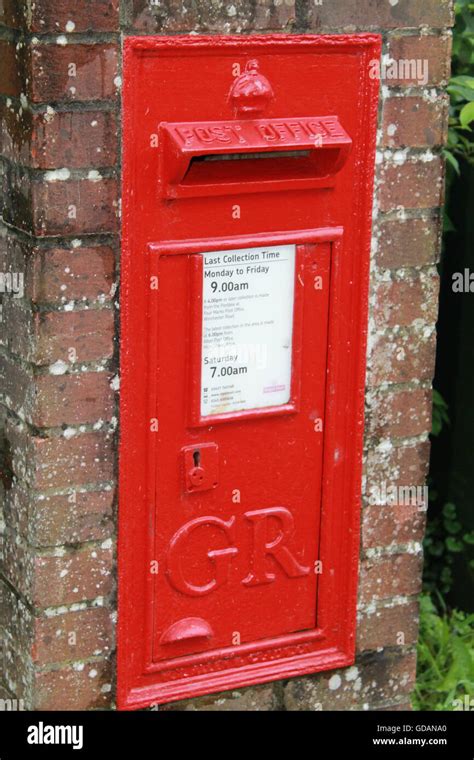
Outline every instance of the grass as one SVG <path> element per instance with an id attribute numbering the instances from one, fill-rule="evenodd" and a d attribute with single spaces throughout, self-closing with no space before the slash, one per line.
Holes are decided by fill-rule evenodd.
<path id="1" fill-rule="evenodd" d="M 449 711 L 466 709 L 472 699 L 470 710 L 474 710 L 474 615 L 457 610 L 448 610 L 440 596 L 438 602 L 439 610 L 430 595 L 422 594 L 420 601 L 420 634 L 418 646 L 418 661 L 417 680 L 413 700 L 413 709 L 421 711 Z"/>

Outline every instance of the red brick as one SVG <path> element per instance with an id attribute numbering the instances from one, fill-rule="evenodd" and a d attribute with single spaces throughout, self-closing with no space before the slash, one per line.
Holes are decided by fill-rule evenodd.
<path id="1" fill-rule="evenodd" d="M 392 505 L 375 505 L 365 507 L 362 513 L 362 545 L 364 549 L 379 547 L 386 547 L 392 544 L 406 544 L 413 541 L 420 543 L 423 539 L 425 524 L 425 513 L 421 507 Z M 413 488 L 412 483 L 404 487 Z M 387 488 L 391 487 L 393 483 L 388 483 Z"/>
<path id="2" fill-rule="evenodd" d="M 373 560 L 364 560 L 361 564 L 360 579 L 359 583 L 360 599 L 361 603 L 366 604 L 378 599 L 386 599 L 391 597 L 418 594 L 421 590 L 421 576 L 423 560 L 421 555 L 400 554 Z"/>
<path id="3" fill-rule="evenodd" d="M 36 672 L 34 682 L 34 698 L 33 709 L 50 711 L 69 710 L 103 709 L 111 706 L 111 687 L 112 675 L 110 661 L 99 660 L 85 665 L 67 666 L 62 668 Z"/>
<path id="4" fill-rule="evenodd" d="M 75 180 L 54 182 L 34 183 L 33 188 L 33 233 L 39 235 L 61 235 L 114 232 L 118 230 L 118 187 L 115 179 L 103 179 L 99 181 Z M 71 208 L 74 208 L 75 218 L 70 218 Z"/>
<path id="5" fill-rule="evenodd" d="M 370 356 L 367 380 L 368 385 L 376 386 L 386 382 L 397 384 L 409 382 L 413 380 L 432 380 L 435 366 L 436 336 L 434 330 L 427 339 L 422 339 L 419 332 L 408 328 L 401 333 L 391 334 L 381 333 L 374 339 Z"/>
<path id="6" fill-rule="evenodd" d="M 3 545 L 2 554 L 0 557 L 0 571 L 11 586 L 17 592 L 31 604 L 31 591 L 33 580 L 35 574 L 34 563 L 34 553 L 24 540 L 23 540 L 11 530 L 7 528 L 3 531 Z"/>
<path id="7" fill-rule="evenodd" d="M 22 92 L 25 92 L 26 87 L 25 83 L 26 77 L 27 66 L 25 62 L 25 47 L 17 47 L 15 43 L 0 39 L 0 93 L 7 96 L 12 96 L 19 97 Z"/>
<path id="8" fill-rule="evenodd" d="M 420 320 L 428 324 L 433 324 L 437 322 L 438 308 L 439 280 L 438 276 L 429 276 L 425 277 L 409 278 L 401 280 L 377 283 L 376 292 L 376 303 L 373 315 L 376 327 L 380 329 L 385 327 L 408 326 Z"/>
<path id="9" fill-rule="evenodd" d="M 191 0 L 171 0 L 165 5 L 152 6 L 145 0 L 130 0 L 130 10 L 131 20 L 134 30 L 142 32 L 171 33 L 196 31 L 203 32 L 220 32 L 224 33 L 265 30 L 288 30 L 296 20 L 295 0 L 287 0 L 282 3 L 276 3 L 271 0 L 259 0 L 258 4 L 251 0 L 236 0 L 232 3 L 235 13 L 229 13 L 230 5 L 222 0 L 200 0 L 199 4 Z"/>
<path id="10" fill-rule="evenodd" d="M 58 248 L 38 250 L 31 272 L 32 291 L 31 296 L 33 301 L 52 303 L 62 301 L 67 293 L 67 300 L 79 300 L 84 298 L 90 301 L 99 299 L 104 302 L 112 299 L 111 291 L 114 280 L 115 258 L 113 249 L 109 246 L 99 246 L 95 247 L 85 246 L 71 249 L 62 249 Z M 64 284 L 68 285 L 66 291 L 61 288 Z"/>
<path id="11" fill-rule="evenodd" d="M 33 123 L 34 115 L 28 110 L 24 110 L 18 101 L 5 101 L 0 103 L 0 154 L 12 161 L 28 165 L 30 161 L 32 139 Z"/>
<path id="12" fill-rule="evenodd" d="M 384 391 L 376 393 L 371 399 L 371 408 L 366 417 L 366 434 L 384 438 L 406 438 L 427 433 L 431 431 L 431 413 L 432 409 L 431 390 L 418 388 L 414 390 L 392 391 L 388 392 Z"/>
<path id="13" fill-rule="evenodd" d="M 12 355 L 20 356 L 23 360 L 40 365 L 48 365 L 60 360 L 65 362 L 73 368 L 76 363 L 96 361 L 113 357 L 114 317 L 112 309 L 93 309 L 74 311 L 32 312 L 17 300 L 10 299 L 4 304 L 3 315 L 4 341 Z"/>
<path id="14" fill-rule="evenodd" d="M 111 536 L 113 532 L 112 514 L 114 498 L 114 489 L 79 491 L 72 486 L 69 494 L 55 494 L 31 492 L 17 481 L 5 494 L 5 520 L 8 526 L 27 539 L 32 546 L 43 548 L 89 541 L 103 540 Z"/>
<path id="15" fill-rule="evenodd" d="M 36 0 L 31 6 L 31 21 L 29 25 L 30 31 L 38 33 L 70 32 L 89 32 L 114 31 L 118 29 L 119 17 L 118 13 L 119 7 L 119 0 L 93 0 L 89 2 L 78 3 L 71 0 Z M 74 26 L 73 30 L 67 27 L 68 21 L 74 21 Z"/>
<path id="16" fill-rule="evenodd" d="M 107 656 L 111 650 L 113 633 L 109 609 L 102 607 L 96 607 L 45 618 L 36 618 L 35 623 L 33 654 L 33 661 L 41 666 L 48 664 L 85 659 L 91 656 Z"/>
<path id="17" fill-rule="evenodd" d="M 0 0 L 0 23 L 7 27 L 15 29 L 21 29 L 24 25 L 24 0 Z"/>
<path id="18" fill-rule="evenodd" d="M 381 648 L 398 646 L 402 645 L 407 646 L 416 644 L 418 636 L 418 623 L 419 607 L 417 602 L 389 606 L 377 605 L 376 609 L 361 614 L 357 628 L 357 652 L 375 650 Z"/>
<path id="19" fill-rule="evenodd" d="M 114 489 L 108 491 L 98 491 L 76 492 L 75 501 L 71 502 L 71 495 L 46 496 L 42 502 L 37 499 L 35 505 L 35 541 L 37 545 L 47 546 L 96 540 L 103 540 L 111 536 L 114 530 L 113 519 L 113 511 Z"/>
<path id="20" fill-rule="evenodd" d="M 445 144 L 447 137 L 449 106 L 449 97 L 441 96 L 434 102 L 425 100 L 420 97 L 392 97 L 384 101 L 383 110 L 382 135 L 382 146 L 391 148 L 414 147 L 433 147 Z"/>
<path id="21" fill-rule="evenodd" d="M 31 676 L 31 663 L 30 656 L 34 625 L 33 617 L 29 608 L 20 596 L 0 580 L 0 652 L 4 654 L 1 662 L 2 670 L 2 680 L 10 689 L 15 698 L 23 699 L 28 695 Z"/>
<path id="22" fill-rule="evenodd" d="M 376 258 L 377 266 L 385 268 L 398 268 L 427 265 L 437 262 L 440 246 L 440 218 L 430 219 L 414 219 L 384 221 L 380 226 L 380 234 Z"/>
<path id="23" fill-rule="evenodd" d="M 91 423 L 101 419 L 109 420 L 114 412 L 113 392 L 110 386 L 111 376 L 108 372 L 84 372 L 67 375 L 35 374 L 28 368 L 20 365 L 3 355 L 0 359 L 0 374 L 2 378 L 7 407 L 17 412 L 21 411 L 26 421 L 40 428 Z"/>
<path id="24" fill-rule="evenodd" d="M 63 556 L 35 556 L 34 561 L 34 574 L 32 592 L 32 603 L 38 607 L 48 607 L 74 603 L 110 594 L 113 587 L 112 567 L 113 563 L 113 555 L 111 546 L 103 549 L 101 545 L 87 545 L 86 547 L 75 550 L 64 551 Z"/>
<path id="25" fill-rule="evenodd" d="M 33 235 L 44 236 L 116 232 L 119 226 L 118 217 L 118 185 L 116 180 L 111 178 L 71 179 L 55 179 L 56 175 L 46 175 L 46 182 L 36 175 L 32 180 L 28 172 L 20 168 L 9 165 L 4 177 L 4 189 L 5 193 L 4 218 L 6 222 Z"/>
<path id="26" fill-rule="evenodd" d="M 111 112 L 59 112 L 36 114 L 34 122 L 31 151 L 31 165 L 37 168 L 44 169 L 54 168 L 107 167 L 115 165 L 117 158 L 117 123 L 115 114 Z"/>
<path id="27" fill-rule="evenodd" d="M 384 446 L 368 449 L 365 466 L 366 486 L 366 493 L 369 494 L 374 486 L 379 487 L 380 482 L 388 482 L 395 486 L 402 486 L 407 484 L 420 485 L 425 484 L 428 471 L 428 466 L 430 454 L 430 441 L 426 441 L 410 446 Z"/>
<path id="28" fill-rule="evenodd" d="M 328 2 L 324 0 L 321 5 L 311 5 L 309 31 L 326 31 L 330 29 L 340 33 L 345 30 L 353 31 L 354 27 L 363 31 L 396 28 L 414 28 L 424 25 L 428 27 L 444 27 L 452 24 L 452 3 L 448 0 L 400 0 L 395 4 L 378 0 L 348 0 L 344 2 L 337 1 Z"/>
<path id="29" fill-rule="evenodd" d="M 400 35 L 395 32 L 389 36 L 388 43 L 389 56 L 396 61 L 401 60 L 426 60 L 428 65 L 428 86 L 444 84 L 448 81 L 450 72 L 451 50 L 451 34 L 445 33 L 439 36 L 431 34 L 411 35 Z M 395 86 L 412 86 L 418 83 L 416 78 L 412 79 L 390 80 L 389 84 Z"/>
<path id="30" fill-rule="evenodd" d="M 63 304 L 70 301 L 93 302 L 99 300 L 102 304 L 112 301 L 114 279 L 115 255 L 112 247 L 104 245 L 61 248 L 39 247 L 28 241 L 20 240 L 11 235 L 0 236 L 0 271 L 24 272 L 25 297 L 37 304 Z"/>
<path id="31" fill-rule="evenodd" d="M 111 481 L 114 476 L 114 437 L 111 433 L 92 432 L 79 434 L 71 438 L 56 437 L 44 438 L 33 434 L 24 426 L 16 425 L 9 421 L 6 433 L 12 458 L 11 466 L 14 473 L 30 487 L 39 490 L 68 487 L 72 489 L 83 485 Z"/>
<path id="32" fill-rule="evenodd" d="M 91 372 L 78 375 L 49 376 L 45 375 L 38 376 L 37 383 L 37 402 L 32 412 L 30 421 L 38 427 L 53 427 L 65 424 L 74 425 L 94 422 L 99 419 L 110 419 L 114 411 L 113 392 L 110 386 L 111 374 L 104 372 Z"/>
<path id="33" fill-rule="evenodd" d="M 108 43 L 92 44 L 73 44 L 64 45 L 52 44 L 36 45 L 32 50 L 31 56 L 32 64 L 32 73 L 30 87 L 30 98 L 34 102 L 69 101 L 90 101 L 113 98 L 117 96 L 117 87 L 114 81 L 118 74 L 117 64 L 118 54 L 117 45 Z M 75 64 L 77 76 L 70 76 L 70 64 Z"/>
<path id="34" fill-rule="evenodd" d="M 3 170 L 3 175 L 1 178 L 2 188 L 0 192 L 0 206 L 3 219 L 6 223 L 29 232 L 33 230 L 33 212 L 32 193 L 30 179 L 27 172 L 22 167 L 9 163 L 4 163 Z"/>
<path id="35" fill-rule="evenodd" d="M 104 111 L 75 112 L 71 111 L 51 111 L 33 114 L 15 102 L 8 104 L 4 101 L 0 106 L 0 153 L 11 161 L 38 169 L 111 167 L 117 163 L 117 123 L 115 113 Z"/>
<path id="36" fill-rule="evenodd" d="M 444 163 L 438 156 L 428 162 L 411 160 L 399 165 L 388 164 L 383 166 L 380 175 L 379 203 L 381 210 L 385 212 L 399 208 L 416 209 L 439 207 L 443 204 Z"/>

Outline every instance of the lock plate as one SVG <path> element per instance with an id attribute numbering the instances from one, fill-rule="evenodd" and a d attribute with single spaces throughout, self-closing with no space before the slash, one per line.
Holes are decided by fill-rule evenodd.
<path id="1" fill-rule="evenodd" d="M 204 443 L 193 446 L 188 446 L 182 449 L 184 457 L 184 472 L 185 492 L 190 493 L 208 490 L 217 487 L 219 470 L 218 463 L 218 446 L 214 443 Z"/>

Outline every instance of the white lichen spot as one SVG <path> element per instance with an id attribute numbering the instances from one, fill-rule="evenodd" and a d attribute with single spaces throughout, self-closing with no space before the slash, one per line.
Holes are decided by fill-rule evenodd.
<path id="1" fill-rule="evenodd" d="M 74 31 L 75 29 L 75 24 L 72 20 L 68 20 L 65 27 L 66 31 L 66 32 L 70 33 Z"/>
<path id="2" fill-rule="evenodd" d="M 329 680 L 328 685 L 330 690 L 336 690 L 341 687 L 342 681 L 341 676 L 338 674 L 334 674 Z"/>
<path id="3" fill-rule="evenodd" d="M 122 80 L 121 76 L 116 76 L 114 79 L 114 84 L 116 88 L 120 88 L 122 84 Z"/>
<path id="4" fill-rule="evenodd" d="M 70 173 L 69 169 L 65 168 L 60 169 L 52 170 L 45 172 L 44 178 L 47 182 L 64 181 L 68 180 L 70 177 Z"/>
<path id="5" fill-rule="evenodd" d="M 118 374 L 117 374 L 111 379 L 110 384 L 110 388 L 115 391 L 118 391 L 120 387 L 120 379 Z"/>
<path id="6" fill-rule="evenodd" d="M 58 360 L 50 366 L 49 369 L 49 373 L 53 375 L 60 375 L 65 374 L 68 368 L 68 364 L 62 360 Z"/>
<path id="7" fill-rule="evenodd" d="M 90 170 L 87 175 L 87 179 L 94 182 L 100 181 L 102 178 L 102 176 L 98 170 Z"/>
<path id="8" fill-rule="evenodd" d="M 71 427 L 67 427 L 63 432 L 63 437 L 69 440 L 75 436 L 77 431 L 73 428 Z"/>
<path id="9" fill-rule="evenodd" d="M 428 149 L 423 153 L 419 156 L 419 160 L 420 160 L 424 163 L 430 162 L 434 160 L 436 157 L 434 153 L 430 150 Z"/>
<path id="10" fill-rule="evenodd" d="M 407 160 L 408 148 L 405 149 L 396 151 L 393 155 L 393 162 L 397 165 L 403 165 L 406 161 Z"/>
<path id="11" fill-rule="evenodd" d="M 392 137 L 396 132 L 398 128 L 397 125 L 392 123 L 393 124 L 389 124 L 387 128 L 387 132 L 388 136 Z"/>
<path id="12" fill-rule="evenodd" d="M 82 241 L 79 239 L 73 239 L 71 242 L 72 249 L 73 248 L 77 248 L 82 246 Z"/>
<path id="13" fill-rule="evenodd" d="M 357 667 L 355 666 L 354 666 L 350 668 L 345 672 L 345 677 L 347 681 L 355 681 L 359 675 L 359 671 Z"/>
<path id="14" fill-rule="evenodd" d="M 89 678 L 94 678 L 98 675 L 98 671 L 94 669 L 91 669 L 89 673 Z"/>
<path id="15" fill-rule="evenodd" d="M 56 114 L 56 112 L 52 106 L 48 105 L 46 108 L 46 111 L 44 115 L 44 119 L 47 123 L 51 123 L 53 120 Z"/>
<path id="16" fill-rule="evenodd" d="M 65 35 L 61 35 L 56 38 L 56 43 L 61 46 L 66 46 L 68 43 L 67 37 Z"/>

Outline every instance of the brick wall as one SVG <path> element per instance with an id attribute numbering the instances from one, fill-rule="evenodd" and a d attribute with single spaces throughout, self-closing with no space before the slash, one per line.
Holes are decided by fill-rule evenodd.
<path id="1" fill-rule="evenodd" d="M 0 697 L 16 697 L 33 709 L 101 708 L 114 706 L 115 539 L 116 534 L 117 336 L 116 291 L 119 265 L 120 95 L 120 36 L 130 34 L 215 33 L 380 31 L 384 36 L 384 61 L 421 60 L 420 68 L 383 79 L 380 103 L 367 386 L 366 444 L 357 663 L 351 668 L 169 705 L 173 709 L 221 710 L 400 709 L 408 705 L 415 674 L 415 649 L 424 515 L 418 508 L 395 508 L 369 497 L 376 488 L 423 485 L 426 477 L 437 306 L 437 272 L 444 167 L 439 153 L 446 134 L 448 103 L 443 90 L 449 73 L 451 0 L 278 0 L 152 2 L 141 0 L 98 0 L 83 4 L 65 0 L 0 0 L 0 170 L 2 178 L 0 233 L 0 272 L 23 276 L 22 286 L 2 296 L 0 362 L 2 441 L 2 477 L 0 608 L 1 644 Z"/>

